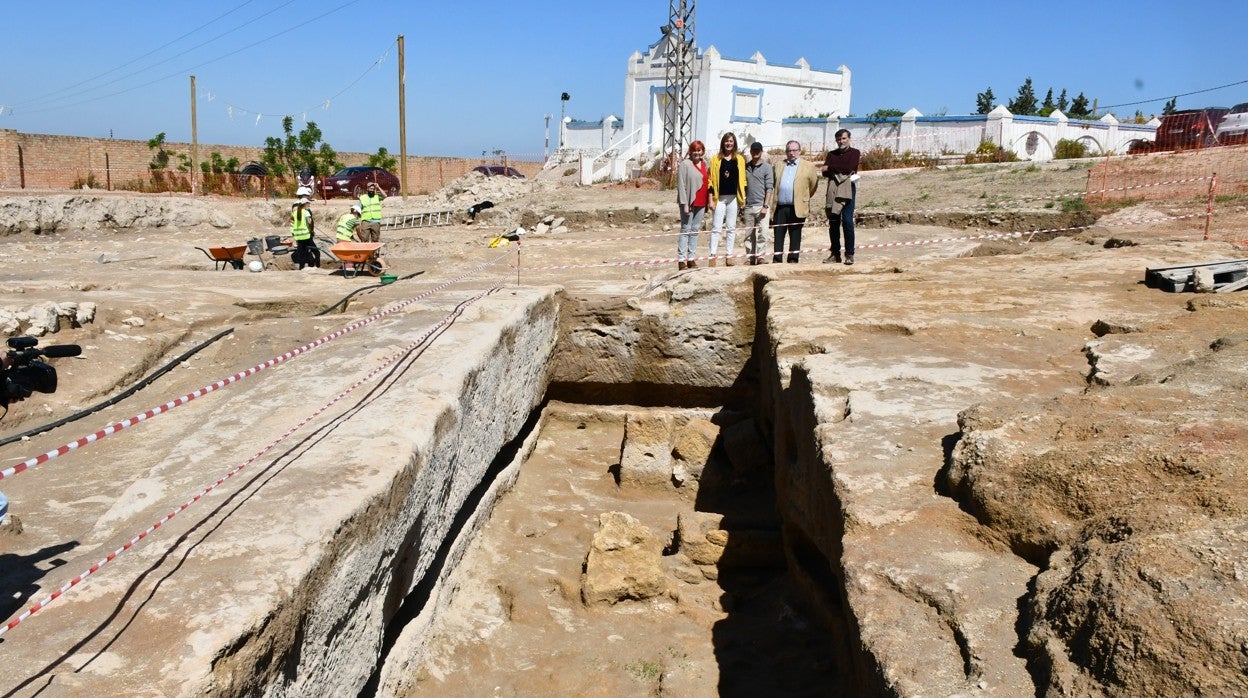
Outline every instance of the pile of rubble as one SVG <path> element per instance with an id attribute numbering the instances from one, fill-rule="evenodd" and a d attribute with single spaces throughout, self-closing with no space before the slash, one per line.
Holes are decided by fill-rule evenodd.
<path id="1" fill-rule="evenodd" d="M 488 200 L 497 203 L 518 199 L 530 193 L 536 189 L 550 187 L 545 183 L 538 183 L 533 180 L 499 176 L 488 177 L 480 173 L 471 172 L 448 183 L 441 189 L 428 195 L 427 203 L 430 209 L 466 209 L 477 202 Z"/>
<path id="2" fill-rule="evenodd" d="M 78 303 L 74 302 L 46 302 L 25 308 L 0 307 L 0 331 L 6 336 L 26 335 L 38 337 L 59 332 L 63 322 L 73 329 L 93 322 L 96 314 L 97 306 L 91 302 Z"/>

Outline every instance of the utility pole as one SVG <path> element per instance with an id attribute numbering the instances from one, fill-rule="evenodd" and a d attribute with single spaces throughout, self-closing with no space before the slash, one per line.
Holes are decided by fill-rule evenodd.
<path id="1" fill-rule="evenodd" d="M 669 0 L 669 22 L 661 28 L 667 40 L 667 61 L 665 69 L 665 97 L 670 101 L 664 111 L 664 152 L 670 159 L 673 172 L 675 164 L 681 157 L 686 146 L 692 140 L 693 126 L 693 80 L 695 53 L 694 42 L 695 0 Z"/>
<path id="2" fill-rule="evenodd" d="M 198 153 L 197 138 L 196 86 L 196 79 L 194 75 L 190 75 L 191 143 L 191 164 L 190 183 L 192 195 L 197 193 Z"/>
<path id="3" fill-rule="evenodd" d="M 562 148 L 565 146 L 565 127 L 566 121 L 565 110 L 566 104 L 570 99 L 570 94 L 564 91 L 561 95 L 561 116 L 559 129 L 559 147 Z"/>
<path id="4" fill-rule="evenodd" d="M 405 119 L 405 60 L 404 35 L 398 35 L 398 81 L 399 115 L 400 167 L 400 188 L 402 196 L 406 197 L 408 188 Z"/>
<path id="5" fill-rule="evenodd" d="M 549 122 L 551 118 L 550 114 L 544 115 L 545 123 L 545 131 L 544 154 L 544 162 L 549 161 Z"/>

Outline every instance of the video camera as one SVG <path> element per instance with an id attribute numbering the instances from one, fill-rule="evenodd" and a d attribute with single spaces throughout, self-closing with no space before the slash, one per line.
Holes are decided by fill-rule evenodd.
<path id="1" fill-rule="evenodd" d="M 10 365 L 0 373 L 0 405 L 6 409 L 10 401 L 29 397 L 33 392 L 54 393 L 57 388 L 57 371 L 50 365 L 38 359 L 41 357 L 57 358 L 79 356 L 82 351 L 79 345 L 52 345 L 41 349 L 36 347 L 38 339 L 28 336 L 8 338 L 7 342 L 9 347 L 8 356 Z"/>

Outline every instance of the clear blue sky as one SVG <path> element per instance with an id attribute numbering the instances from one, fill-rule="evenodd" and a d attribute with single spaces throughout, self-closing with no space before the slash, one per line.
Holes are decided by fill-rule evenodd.
<path id="1" fill-rule="evenodd" d="M 0 127 L 28 132 L 146 140 L 163 131 L 172 142 L 190 140 L 190 74 L 197 77 L 199 142 L 261 146 L 266 136 L 279 135 L 282 115 L 318 122 L 331 146 L 346 151 L 398 150 L 397 35 L 405 36 L 408 154 L 475 156 L 500 148 L 515 158 L 541 159 L 544 143 L 544 115 L 551 114 L 551 142 L 555 142 L 561 91 L 570 93 L 566 115 L 591 121 L 622 112 L 626 59 L 656 41 L 669 12 L 667 0 L 600 2 L 537 0 L 299 0 L 221 0 L 217 2 L 64 1 L 54 4 L 4 3 L 6 67 L 0 74 Z M 695 36 L 700 49 L 714 44 L 724 57 L 746 59 L 759 50 L 771 64 L 790 65 L 802 56 L 818 70 L 852 69 L 852 113 L 863 116 L 880 108 L 917 109 L 926 114 L 972 114 L 977 93 L 990 86 L 999 102 L 1006 103 L 1029 75 L 1040 100 L 1049 87 L 1099 100 L 1100 107 L 1152 100 L 1114 109 L 1119 116 L 1160 113 L 1165 98 L 1248 80 L 1248 1 L 1212 0 L 1195 3 L 1149 0 L 1122 3 L 977 1 L 860 3 L 698 0 Z M 1177 99 L 1180 108 L 1248 102 L 1248 82 Z"/>

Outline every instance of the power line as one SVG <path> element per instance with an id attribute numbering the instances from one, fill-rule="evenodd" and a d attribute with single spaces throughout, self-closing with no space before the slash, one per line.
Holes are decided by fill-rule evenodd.
<path id="1" fill-rule="evenodd" d="M 384 53 L 380 56 L 359 75 L 339 91 L 315 105 L 298 110 L 297 112 L 305 115 L 304 121 L 306 122 L 306 112 L 319 107 L 328 109 L 331 102 L 352 88 L 371 72 L 385 62 L 397 42 L 388 46 Z M 263 116 L 285 116 L 292 112 L 269 113 L 252 110 L 227 103 L 227 114 L 232 118 L 235 112 L 256 116 L 257 124 Z"/>
<path id="2" fill-rule="evenodd" d="M 144 83 L 108 94 L 81 100 L 76 102 L 37 109 L 24 111 L 23 114 L 34 114 L 60 110 L 94 102 L 126 94 L 158 83 L 176 77 L 182 77 L 199 68 L 209 65 L 297 30 L 360 2 L 360 0 L 351 0 L 335 8 L 330 10 L 231 52 L 189 67 L 167 74 Z M 0 113 L 7 108 L 0 106 Z"/>
<path id="3" fill-rule="evenodd" d="M 168 47 L 221 20 L 255 1 L 248 0 L 230 10 L 166 43 L 131 60 L 73 84 L 10 106 L 10 108 L 23 106 L 34 102 L 38 102 L 71 90 L 129 66 Z M 115 82 L 137 74 L 137 72 L 112 81 Z M 246 26 L 249 22 L 230 30 L 231 32 Z M 142 70 L 148 70 L 160 64 L 159 62 Z M 184 54 L 178 54 L 165 60 L 170 60 Z"/>
<path id="4" fill-rule="evenodd" d="M 1157 98 L 1134 102 L 1111 105 L 1098 107 L 1098 110 L 1108 110 L 1121 107 L 1134 106 L 1172 99 L 1194 95 L 1218 90 L 1245 84 L 1248 84 L 1248 80 L 1240 80 L 1240 81 L 1218 86 L 1170 96 Z"/>

